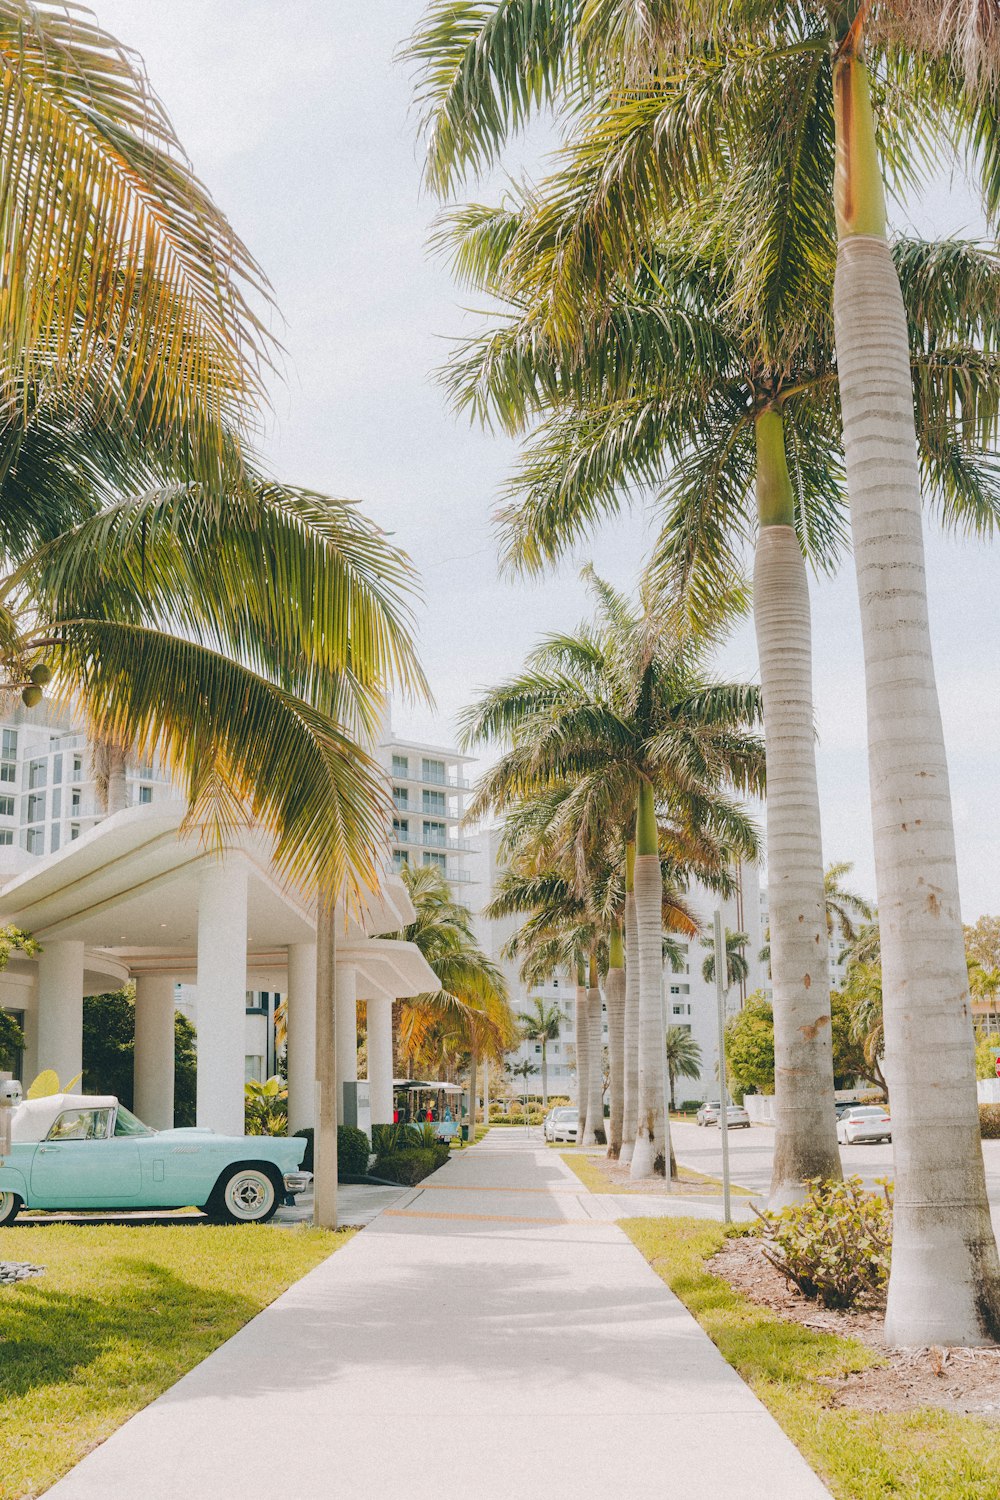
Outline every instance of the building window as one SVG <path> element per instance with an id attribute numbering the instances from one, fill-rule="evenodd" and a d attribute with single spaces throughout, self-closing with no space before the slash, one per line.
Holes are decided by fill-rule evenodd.
<path id="1" fill-rule="evenodd" d="M 43 760 L 36 760 L 30 763 L 28 785 L 30 789 L 45 786 L 47 781 L 47 763 Z"/>
<path id="2" fill-rule="evenodd" d="M 0 763 L 0 782 L 12 783 L 16 782 L 16 763 L 12 761 L 4 761 Z"/>
<path id="3" fill-rule="evenodd" d="M 394 869 L 398 872 L 404 867 L 410 864 L 408 851 L 402 850 L 395 850 L 393 853 L 393 863 Z"/>
<path id="4" fill-rule="evenodd" d="M 71 806 L 70 810 L 73 815 L 79 814 L 81 810 L 81 789 L 78 787 L 73 787 L 71 793 Z"/>
<path id="5" fill-rule="evenodd" d="M 435 759 L 431 759 L 424 757 L 422 761 L 422 780 L 440 785 L 446 785 L 446 769 L 445 762 Z"/>
<path id="6" fill-rule="evenodd" d="M 26 838 L 26 848 L 28 853 L 40 855 L 44 853 L 44 830 L 33 828 L 27 831 Z"/>
<path id="7" fill-rule="evenodd" d="M 9 729 L 4 729 L 0 738 L 0 751 L 3 759 L 12 759 L 16 758 L 17 750 L 17 732 Z"/>
<path id="8" fill-rule="evenodd" d="M 73 760 L 73 774 L 74 778 L 79 778 L 82 774 L 83 763 L 82 762 L 82 756 L 78 755 L 74 755 Z"/>
<path id="9" fill-rule="evenodd" d="M 79 824 L 72 824 L 70 828 L 70 837 L 71 841 L 74 841 L 80 837 L 81 828 Z"/>
<path id="10" fill-rule="evenodd" d="M 151 803 L 153 799 L 153 789 L 151 785 L 140 785 L 139 790 L 138 801 L 140 805 L 146 805 Z"/>
<path id="11" fill-rule="evenodd" d="M 13 817 L 15 814 L 15 799 L 11 796 L 2 796 L 0 799 L 0 816 Z"/>
<path id="12" fill-rule="evenodd" d="M 422 809 L 425 814 L 446 814 L 447 809 L 445 793 L 424 790 L 422 794 Z"/>
<path id="13" fill-rule="evenodd" d="M 409 777 L 409 764 L 408 757 L 404 755 L 393 753 L 392 758 L 392 775 L 405 778 Z"/>
<path id="14" fill-rule="evenodd" d="M 46 793 L 42 792 L 28 795 L 26 820 L 29 824 L 42 821 L 45 816 Z"/>
<path id="15" fill-rule="evenodd" d="M 408 788 L 395 786 L 394 785 L 392 794 L 395 808 L 399 811 L 406 811 L 409 805 L 408 796 Z"/>
<path id="16" fill-rule="evenodd" d="M 263 1082 L 263 1067 L 264 1059 L 258 1055 L 245 1055 L 245 1082 L 254 1081 Z"/>
<path id="17" fill-rule="evenodd" d="M 59 823 L 54 823 L 51 828 L 50 841 L 50 852 L 55 852 L 59 849 L 61 841 L 61 831 Z"/>
<path id="18" fill-rule="evenodd" d="M 447 865 L 447 858 L 445 854 L 425 851 L 423 854 L 423 864 L 426 866 L 432 866 L 440 869 L 442 873 L 446 873 Z"/>
<path id="19" fill-rule="evenodd" d="M 53 789 L 51 799 L 51 819 L 56 822 L 61 816 L 61 788 L 57 787 Z"/>
<path id="20" fill-rule="evenodd" d="M 447 824 L 439 822 L 425 822 L 423 826 L 423 841 L 424 845 L 440 848 L 445 848 L 447 844 Z"/>
<path id="21" fill-rule="evenodd" d="M 8 847 L 13 845 L 13 829 L 0 829 L 0 847 Z"/>
<path id="22" fill-rule="evenodd" d="M 395 840 L 405 842 L 409 840 L 409 822 L 408 818 L 393 818 L 393 836 Z"/>

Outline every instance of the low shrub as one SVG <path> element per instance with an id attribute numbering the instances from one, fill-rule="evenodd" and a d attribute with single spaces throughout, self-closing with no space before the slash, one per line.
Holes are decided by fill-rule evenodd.
<path id="1" fill-rule="evenodd" d="M 362 1176 L 367 1174 L 368 1162 L 371 1149 L 365 1132 L 353 1127 L 339 1126 L 338 1131 L 338 1178 Z M 314 1131 L 311 1126 L 295 1132 L 295 1136 L 306 1140 L 306 1150 L 301 1164 L 302 1170 L 314 1172 Z"/>
<path id="2" fill-rule="evenodd" d="M 805 1201 L 770 1214 L 757 1212 L 765 1242 L 764 1255 L 803 1295 L 831 1308 L 849 1307 L 879 1297 L 888 1279 L 891 1249 L 892 1211 L 889 1187 L 884 1181 L 882 1195 L 866 1191 L 856 1175 L 839 1182 L 812 1181 Z"/>
<path id="3" fill-rule="evenodd" d="M 306 1140 L 306 1149 L 301 1164 L 301 1170 L 312 1172 L 314 1168 L 314 1131 L 312 1127 L 307 1127 L 294 1132 L 295 1136 Z"/>
<path id="4" fill-rule="evenodd" d="M 432 1173 L 441 1164 L 436 1151 L 422 1148 L 408 1148 L 376 1160 L 373 1170 L 374 1176 L 409 1186 L 414 1185 Z"/>
<path id="5" fill-rule="evenodd" d="M 367 1134 L 359 1128 L 348 1126 L 338 1126 L 337 1135 L 338 1169 L 338 1178 L 367 1176 L 369 1158 L 371 1149 Z"/>
<path id="6" fill-rule="evenodd" d="M 1000 1138 L 1000 1104 L 994 1103 L 979 1103 L 979 1113 L 981 1136 L 985 1139 L 995 1139 Z"/>
<path id="7" fill-rule="evenodd" d="M 372 1129 L 372 1148 L 377 1156 L 387 1156 L 397 1151 L 405 1148 L 406 1142 L 407 1125 L 400 1123 L 375 1124 Z"/>

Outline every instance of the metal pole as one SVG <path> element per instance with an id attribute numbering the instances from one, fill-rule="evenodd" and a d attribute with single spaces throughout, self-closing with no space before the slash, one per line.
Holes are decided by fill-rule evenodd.
<path id="1" fill-rule="evenodd" d="M 726 1066 L 725 1061 L 725 995 L 724 980 L 726 975 L 725 950 L 721 912 L 717 909 L 714 914 L 714 945 L 718 1024 L 718 1060 L 720 1084 L 720 1107 L 719 1122 L 722 1138 L 724 1220 L 727 1224 L 731 1222 Z"/>
<path id="2" fill-rule="evenodd" d="M 484 1116 L 484 1126 L 489 1127 L 489 1065 L 488 1058 L 484 1059 L 483 1080 Z"/>
<path id="3" fill-rule="evenodd" d="M 665 1183 L 669 1189 L 671 1181 L 670 1158 L 669 1086 L 669 1074 L 667 1065 L 666 1046 L 667 1016 L 664 975 L 661 964 L 660 990 L 661 1012 L 662 1084 L 662 1103 L 664 1118 L 663 1146 L 665 1163 Z"/>

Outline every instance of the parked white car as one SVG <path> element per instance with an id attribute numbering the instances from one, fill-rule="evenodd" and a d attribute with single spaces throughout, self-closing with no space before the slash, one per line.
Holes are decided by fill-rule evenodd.
<path id="1" fill-rule="evenodd" d="M 718 1123 L 720 1108 L 720 1103 L 706 1101 L 700 1107 L 696 1116 L 696 1122 L 700 1127 Z"/>
<path id="2" fill-rule="evenodd" d="M 551 1109 L 543 1122 L 543 1134 L 546 1141 L 577 1141 L 579 1120 L 577 1108 L 563 1106 Z"/>
<path id="3" fill-rule="evenodd" d="M 732 1104 L 728 1104 L 726 1113 L 727 1128 L 750 1128 L 751 1121 L 748 1113 L 745 1108 Z M 720 1109 L 718 1115 L 718 1124 L 721 1130 L 722 1121 Z"/>
<path id="4" fill-rule="evenodd" d="M 886 1110 L 879 1106 L 853 1106 L 842 1114 L 837 1125 L 837 1139 L 839 1144 L 844 1145 L 866 1142 L 891 1141 L 891 1125 L 890 1116 Z"/>

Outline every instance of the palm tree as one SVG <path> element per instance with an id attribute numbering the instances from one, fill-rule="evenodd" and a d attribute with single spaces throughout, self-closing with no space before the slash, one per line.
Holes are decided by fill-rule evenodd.
<path id="1" fill-rule="evenodd" d="M 698 196 L 708 174 L 725 173 L 728 195 L 745 204 L 742 295 L 753 302 L 764 270 L 783 254 L 787 229 L 796 212 L 822 227 L 832 207 L 823 166 L 833 159 L 837 257 L 834 299 L 838 372 L 868 693 L 869 753 L 878 896 L 884 930 L 887 1033 L 902 1066 L 894 1094 L 894 1139 L 904 1143 L 895 1187 L 894 1254 L 885 1327 L 891 1343 L 974 1342 L 1000 1334 L 1000 1263 L 992 1230 L 979 1140 L 950 793 L 929 633 L 921 519 L 921 488 L 905 310 L 887 238 L 883 173 L 876 137 L 878 112 L 892 170 L 905 180 L 934 132 L 964 134 L 992 208 L 1000 198 L 1000 172 L 990 80 L 997 70 L 1000 35 L 988 6 L 843 0 L 761 6 L 758 0 L 636 7 L 629 2 L 527 7 L 502 0 L 470 10 L 458 1 L 436 0 L 410 51 L 424 66 L 420 89 L 430 124 L 428 175 L 434 185 L 448 188 L 462 170 L 492 161 L 503 141 L 538 105 L 566 92 L 589 103 L 597 90 L 611 107 L 580 167 L 598 181 L 600 220 L 581 221 L 575 244 L 559 246 L 565 263 L 597 239 L 608 264 L 615 235 L 682 195 Z M 768 222 L 754 213 L 752 189 L 777 171 L 785 179 L 784 208 Z M 635 82 L 674 76 L 687 65 L 702 82 L 684 98 L 669 89 L 666 103 Z M 802 128 L 815 95 L 826 99 L 826 151 L 817 152 Z M 916 1015 L 920 1032 L 941 1037 L 948 1065 L 905 1044 Z M 948 1105 L 932 1127 L 922 1107 L 930 1089 Z M 867 39 L 876 49 L 875 92 L 863 49 Z M 772 131 L 775 98 L 785 106 L 781 128 Z M 610 135 L 625 145 L 609 156 Z"/>
<path id="2" fill-rule="evenodd" d="M 516 1017 L 521 1026 L 525 1040 L 541 1044 L 541 1066 L 542 1100 L 543 1107 L 547 1109 L 548 1097 L 547 1060 L 547 1046 L 549 1042 L 558 1040 L 562 1021 L 562 1013 L 557 1003 L 547 1003 L 543 998 L 534 997 L 532 1010 L 517 1012 Z"/>
<path id="3" fill-rule="evenodd" d="M 725 986 L 727 990 L 747 980 L 749 973 L 749 965 L 744 951 L 749 941 L 749 934 L 742 932 L 733 932 L 727 928 L 725 932 Z M 713 938 L 702 938 L 702 946 L 710 951 L 702 966 L 702 976 L 706 983 L 715 983 L 715 955 Z"/>
<path id="4" fill-rule="evenodd" d="M 861 930 L 860 924 L 868 924 L 874 920 L 875 910 L 873 903 L 863 896 L 844 887 L 843 880 L 854 869 L 851 862 L 842 861 L 829 864 L 824 873 L 824 893 L 827 928 L 829 936 L 833 938 L 838 930 L 845 944 L 849 945 L 855 942 Z"/>
<path id="5" fill-rule="evenodd" d="M 532 572 L 580 538 L 597 516 L 616 509 L 630 491 L 657 485 L 664 521 L 656 562 L 672 596 L 686 599 L 695 616 L 739 575 L 739 543 L 757 527 L 754 593 L 770 764 L 767 805 L 772 924 L 783 960 L 775 965 L 778 1062 L 778 1131 L 772 1188 L 775 1201 L 800 1195 L 805 1178 L 840 1173 L 832 1107 L 833 1074 L 828 1020 L 827 945 L 822 941 L 823 875 L 812 705 L 808 591 L 802 549 L 821 565 L 833 565 L 842 539 L 843 498 L 832 320 L 826 305 L 833 276 L 832 228 L 825 258 L 830 282 L 814 281 L 811 308 L 800 291 L 800 254 L 776 263 L 767 289 L 767 322 L 739 309 L 737 280 L 724 249 L 732 230 L 717 222 L 707 249 L 689 244 L 695 228 L 676 215 L 667 237 L 636 241 L 637 263 L 597 295 L 585 279 L 574 284 L 573 322 L 565 333 L 551 326 L 563 264 L 549 255 L 547 237 L 572 239 L 571 224 L 557 216 L 566 192 L 558 178 L 544 194 L 534 190 L 517 209 L 462 208 L 449 218 L 448 242 L 464 277 L 509 304 L 510 317 L 465 345 L 446 374 L 455 401 L 515 432 L 543 417 L 515 473 L 501 518 L 507 563 Z M 940 361 L 961 369 L 976 408 L 986 411 L 1000 380 L 997 357 L 968 348 L 969 295 L 992 307 L 1000 290 L 994 259 L 972 247 L 900 241 L 894 249 L 912 319 L 922 463 L 947 518 L 977 527 L 1000 509 L 996 480 L 961 403 L 938 398 Z M 696 229 L 703 242 L 713 205 L 701 202 Z M 933 307 L 936 332 L 931 347 L 922 340 Z"/>
<path id="6" fill-rule="evenodd" d="M 702 1058 L 700 1046 L 692 1036 L 689 1027 L 669 1026 L 666 1033 L 666 1057 L 669 1080 L 671 1108 L 675 1105 L 675 1085 L 677 1078 L 681 1077 L 694 1079 L 701 1078 Z"/>
<path id="7" fill-rule="evenodd" d="M 702 873 L 725 882 L 727 865 L 737 854 L 753 859 L 758 851 L 752 823 L 720 789 L 728 785 L 741 792 L 760 786 L 763 748 L 749 728 L 759 715 L 759 694 L 750 686 L 714 683 L 707 676 L 705 645 L 676 634 L 662 618 L 645 580 L 637 608 L 591 573 L 590 580 L 598 602 L 598 628 L 571 636 L 551 637 L 536 650 L 525 673 L 489 693 L 463 717 L 464 742 L 509 738 L 512 747 L 482 779 L 470 810 L 473 817 L 554 785 L 572 785 L 560 815 L 581 858 L 594 831 L 635 806 L 634 890 L 638 939 L 640 1024 L 638 1131 L 630 1169 L 638 1177 L 666 1169 L 668 1124 L 663 1113 L 662 1006 L 662 916 L 663 882 L 657 800 L 668 806 L 686 851 L 701 842 Z"/>
<path id="8" fill-rule="evenodd" d="M 482 950 L 475 935 L 472 914 L 455 898 L 444 874 L 434 866 L 406 867 L 401 873 L 415 910 L 415 920 L 395 936 L 416 945 L 441 983 L 438 991 L 397 1002 L 397 1037 L 401 1058 L 410 1060 L 431 1054 L 442 1058 L 449 1044 L 468 1054 L 472 1119 L 474 1125 L 478 1060 L 484 1056 L 499 1063 L 517 1035 L 517 1025 L 509 1004 L 507 986 L 501 971 Z"/>

